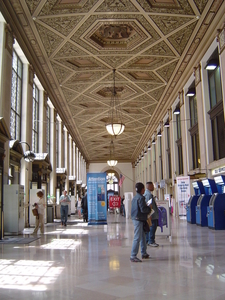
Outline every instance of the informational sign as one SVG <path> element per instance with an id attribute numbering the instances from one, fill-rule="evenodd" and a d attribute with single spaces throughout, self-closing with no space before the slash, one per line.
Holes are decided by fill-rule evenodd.
<path id="1" fill-rule="evenodd" d="M 171 205 L 171 199 L 170 194 L 164 194 L 164 200 L 169 202 L 169 208 Z"/>
<path id="2" fill-rule="evenodd" d="M 159 217 L 158 221 L 158 225 L 156 233 L 156 235 L 161 236 L 170 236 L 171 234 L 170 216 L 169 209 L 169 202 L 167 201 L 163 201 L 159 200 L 161 201 L 156 201 L 156 202 L 158 209 Z"/>
<path id="3" fill-rule="evenodd" d="M 89 225 L 98 224 L 107 224 L 107 188 L 106 173 L 87 173 L 87 189 L 88 211 L 88 223 Z"/>
<path id="4" fill-rule="evenodd" d="M 177 184 L 177 198 L 178 206 L 179 216 L 186 216 L 186 206 L 189 200 L 190 196 L 190 178 L 189 176 L 185 176 L 183 177 L 178 177 L 176 178 Z"/>
<path id="5" fill-rule="evenodd" d="M 120 208 L 121 206 L 121 197 L 119 196 L 110 196 L 109 199 L 109 208 Z"/>

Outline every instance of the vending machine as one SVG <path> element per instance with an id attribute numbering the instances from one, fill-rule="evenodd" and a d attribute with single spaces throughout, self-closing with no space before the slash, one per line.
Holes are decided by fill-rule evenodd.
<path id="1" fill-rule="evenodd" d="M 218 193 L 214 193 L 210 199 L 209 204 L 207 208 L 208 226 L 210 229 L 220 230 L 224 230 L 225 228 L 225 176 L 218 176 L 216 177 L 215 178 L 215 182 L 217 186 Z"/>
<path id="2" fill-rule="evenodd" d="M 217 187 L 215 181 L 212 179 L 204 179 L 206 180 L 202 180 L 203 186 L 204 186 L 205 194 L 202 194 L 198 199 L 196 209 L 196 225 L 203 226 L 201 227 L 208 226 L 207 209 L 208 205 L 209 207 L 209 203 L 211 196 L 215 193 L 217 193 Z"/>
<path id="3" fill-rule="evenodd" d="M 3 208 L 4 216 L 4 234 L 17 235 L 21 234 L 23 232 L 25 223 L 24 214 L 24 186 L 17 184 L 13 184 L 11 185 L 4 185 L 4 204 Z"/>
<path id="4" fill-rule="evenodd" d="M 187 213 L 187 222 L 193 224 L 197 223 L 196 222 L 196 207 L 198 199 L 201 194 L 205 194 L 205 191 L 203 185 L 201 181 L 196 181 L 192 183 L 192 185 L 194 189 L 195 195 L 193 195 L 190 197 L 186 207 Z"/>

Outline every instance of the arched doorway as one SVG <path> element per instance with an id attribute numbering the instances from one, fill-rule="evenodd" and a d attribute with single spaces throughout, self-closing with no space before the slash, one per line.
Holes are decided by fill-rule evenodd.
<path id="1" fill-rule="evenodd" d="M 107 187 L 107 209 L 108 211 L 109 201 L 109 197 L 115 195 L 119 195 L 119 174 L 114 170 L 110 169 L 106 171 Z"/>

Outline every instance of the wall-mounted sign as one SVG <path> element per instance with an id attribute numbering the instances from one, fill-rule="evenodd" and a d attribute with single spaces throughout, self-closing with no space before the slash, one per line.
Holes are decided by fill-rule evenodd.
<path id="1" fill-rule="evenodd" d="M 225 173 L 225 166 L 222 166 L 218 168 L 212 170 L 212 176 L 219 175 L 217 174 Z"/>
<path id="2" fill-rule="evenodd" d="M 186 216 L 186 206 L 189 200 L 190 196 L 190 178 L 189 176 L 186 176 L 182 177 L 176 177 L 177 185 L 177 198 L 179 214 L 181 216 Z"/>

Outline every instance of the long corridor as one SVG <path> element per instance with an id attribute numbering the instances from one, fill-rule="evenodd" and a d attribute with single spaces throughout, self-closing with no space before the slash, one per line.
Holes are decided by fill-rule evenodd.
<path id="1" fill-rule="evenodd" d="M 151 258 L 140 263 L 133 263 L 129 260 L 133 236 L 133 226 L 132 221 L 121 216 L 110 214 L 108 218 L 108 225 L 89 226 L 75 216 L 71 216 L 67 227 L 62 227 L 59 222 L 45 225 L 45 235 L 37 235 L 38 239 L 28 244 L 0 244 L 0 300 L 19 299 L 46 299 L 50 300 L 57 299 L 70 300 L 74 299 L 91 300 L 114 300 L 118 299 L 129 300 L 137 299 L 178 300 L 225 300 L 225 261 L 224 257 L 225 241 L 225 231 L 215 231 L 189 224 L 184 220 L 171 218 L 172 233 L 170 237 L 160 236 L 156 240 L 160 246 L 157 248 L 147 247 Z M 34 229 L 24 229 L 24 237 L 28 237 Z M 142 257 L 139 251 L 138 258 Z"/>

